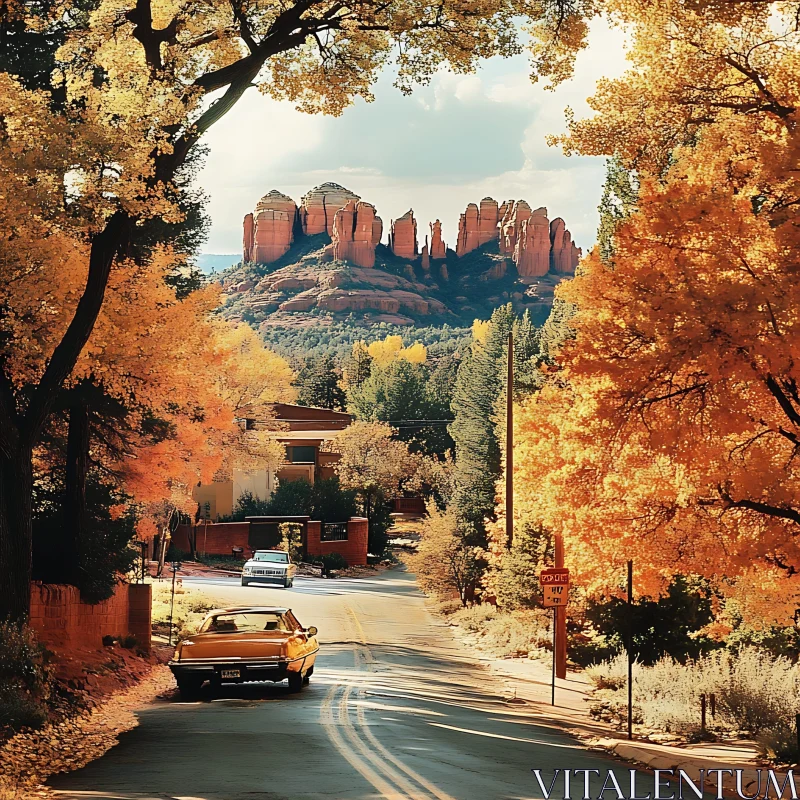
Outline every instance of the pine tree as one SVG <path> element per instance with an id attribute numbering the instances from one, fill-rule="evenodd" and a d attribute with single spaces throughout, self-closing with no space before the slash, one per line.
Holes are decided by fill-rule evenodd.
<path id="1" fill-rule="evenodd" d="M 302 405 L 333 410 L 344 410 L 346 401 L 345 394 L 339 386 L 335 362 L 332 356 L 328 355 L 307 358 L 304 366 L 298 374 L 295 384 L 298 391 L 298 403 Z"/>
<path id="2" fill-rule="evenodd" d="M 501 472 L 501 449 L 494 423 L 496 402 L 502 391 L 506 364 L 507 340 L 515 319 L 510 303 L 495 310 L 482 338 L 474 341 L 471 349 L 459 367 L 451 408 L 454 414 L 454 422 L 448 427 L 456 445 L 455 492 L 454 500 L 459 515 L 469 530 L 470 544 L 485 544 L 485 520 L 494 516 L 495 486 Z"/>
<path id="3" fill-rule="evenodd" d="M 353 344 L 351 352 L 345 362 L 343 370 L 342 385 L 344 389 L 349 391 L 351 387 L 360 387 L 366 379 L 370 376 L 373 360 L 364 341 L 358 340 Z"/>

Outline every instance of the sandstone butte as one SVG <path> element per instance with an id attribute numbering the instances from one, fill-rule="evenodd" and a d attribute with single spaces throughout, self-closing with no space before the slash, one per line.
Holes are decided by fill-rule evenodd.
<path id="1" fill-rule="evenodd" d="M 349 190 L 335 183 L 327 182 L 313 189 L 301 198 L 300 219 L 303 231 L 307 236 L 326 232 L 332 238 L 335 215 L 337 211 L 345 206 L 351 200 L 358 202 L 361 198 Z"/>
<path id="2" fill-rule="evenodd" d="M 254 213 L 244 216 L 244 261 L 270 263 L 286 253 L 299 232 L 308 235 L 327 233 L 332 241 L 326 249 L 326 257 L 350 262 L 359 267 L 374 267 L 375 250 L 381 239 L 383 227 L 374 207 L 346 188 L 331 182 L 316 187 L 303 196 L 299 209 L 292 199 L 274 189 L 259 201 Z M 514 263 L 521 278 L 535 278 L 551 273 L 558 275 L 573 275 L 583 251 L 574 244 L 562 218 L 549 220 L 544 206 L 534 210 L 523 200 L 499 203 L 487 196 L 477 205 L 471 202 L 460 217 L 455 255 L 462 257 L 485 243 L 496 240 L 500 253 L 509 256 Z M 447 249 L 442 237 L 440 220 L 433 222 L 421 252 L 417 249 L 417 224 L 412 211 L 391 223 L 389 246 L 395 256 L 413 261 L 421 257 L 421 266 L 426 273 L 430 271 L 432 261 L 446 259 Z M 438 270 L 443 280 L 447 280 L 447 270 L 444 264 Z M 497 268 L 494 273 L 506 272 Z"/>
<path id="3" fill-rule="evenodd" d="M 347 261 L 359 267 L 373 267 L 375 262 L 375 249 L 381 238 L 383 228 L 381 219 L 376 215 L 374 206 L 368 203 L 351 199 L 335 213 L 332 232 L 332 243 L 325 252 L 335 260 Z"/>
<path id="4" fill-rule="evenodd" d="M 244 221 L 243 260 L 261 263 L 269 263 L 279 258 L 287 252 L 294 240 L 294 234 L 298 211 L 297 207 L 292 199 L 276 190 L 272 190 L 259 201 L 253 214 L 246 215 Z"/>
<path id="5" fill-rule="evenodd" d="M 395 256 L 411 260 L 415 260 L 418 256 L 417 247 L 417 224 L 413 214 L 413 209 L 409 211 L 391 224 L 391 232 L 389 242 L 390 249 Z"/>

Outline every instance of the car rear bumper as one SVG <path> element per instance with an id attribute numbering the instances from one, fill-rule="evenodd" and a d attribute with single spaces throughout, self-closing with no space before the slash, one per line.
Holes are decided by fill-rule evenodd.
<path id="1" fill-rule="evenodd" d="M 276 682 L 284 680 L 290 672 L 296 672 L 304 670 L 306 662 L 313 660 L 318 650 L 295 659 L 274 658 L 220 659 L 190 659 L 179 661 L 169 661 L 168 665 L 176 679 L 187 678 L 194 678 L 198 680 L 218 680 L 224 683 L 237 683 L 261 681 L 271 681 Z M 238 672 L 238 676 L 230 675 Z"/>

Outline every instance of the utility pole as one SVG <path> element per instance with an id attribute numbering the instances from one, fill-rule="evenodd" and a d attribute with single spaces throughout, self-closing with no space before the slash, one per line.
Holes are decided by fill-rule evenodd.
<path id="1" fill-rule="evenodd" d="M 506 519 L 507 548 L 512 549 L 514 531 L 513 474 L 513 404 L 514 366 L 513 343 L 513 332 L 509 331 L 508 338 L 507 371 L 506 402 L 506 465 L 505 469 L 506 485 L 506 506 L 505 510 Z"/>
<path id="2" fill-rule="evenodd" d="M 555 620 L 554 624 L 555 632 L 555 669 L 556 677 L 562 680 L 566 679 L 567 651 L 566 628 L 566 606 L 559 606 L 554 609 L 555 613 Z M 563 538 L 562 534 L 555 534 L 555 568 L 564 568 L 564 549 Z"/>
<path id="3" fill-rule="evenodd" d="M 633 685 L 633 658 L 632 654 L 633 644 L 633 561 L 628 559 L 627 566 L 627 609 L 628 613 L 627 642 L 627 669 L 628 673 L 627 678 L 628 699 L 627 720 L 627 736 L 628 740 L 632 740 L 632 725 Z"/>

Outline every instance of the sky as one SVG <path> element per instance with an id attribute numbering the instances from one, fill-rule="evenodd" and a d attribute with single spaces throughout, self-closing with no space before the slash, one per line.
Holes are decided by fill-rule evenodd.
<path id="1" fill-rule="evenodd" d="M 564 111 L 568 105 L 579 117 L 591 114 L 586 102 L 600 77 L 619 77 L 626 68 L 623 32 L 597 24 L 591 29 L 589 48 L 579 56 L 574 79 L 551 91 L 530 82 L 527 56 L 486 60 L 474 75 L 459 75 L 440 71 L 430 84 L 405 97 L 392 84 L 391 71 L 381 76 L 374 90 L 375 102 L 358 101 L 338 118 L 304 114 L 286 102 L 276 102 L 251 89 L 205 138 L 211 152 L 197 181 L 210 197 L 208 211 L 213 224 L 203 254 L 240 254 L 243 218 L 270 189 L 277 189 L 299 202 L 304 192 L 326 181 L 338 182 L 374 205 L 384 224 L 384 242 L 391 222 L 413 208 L 421 244 L 432 220 L 441 220 L 445 243 L 454 248 L 459 216 L 468 204 L 489 195 L 499 201 L 524 199 L 534 208 L 545 205 L 551 218 L 562 216 L 578 245 L 587 250 L 595 241 L 598 205 L 604 174 L 603 158 L 566 156 L 556 147 L 547 146 L 545 136 L 565 130 Z"/>

